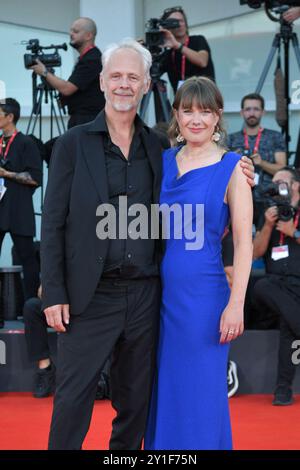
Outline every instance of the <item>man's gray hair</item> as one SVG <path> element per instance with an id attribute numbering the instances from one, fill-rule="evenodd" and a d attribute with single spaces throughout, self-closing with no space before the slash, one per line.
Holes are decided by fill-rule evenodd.
<path id="1" fill-rule="evenodd" d="M 116 51 L 124 49 L 130 49 L 136 51 L 140 56 L 143 61 L 146 79 L 150 79 L 150 68 L 152 64 L 152 58 L 150 52 L 138 42 L 131 38 L 126 38 L 118 43 L 113 43 L 107 46 L 104 51 L 102 55 L 102 60 L 103 70 L 104 72 L 105 68 L 111 57 Z"/>

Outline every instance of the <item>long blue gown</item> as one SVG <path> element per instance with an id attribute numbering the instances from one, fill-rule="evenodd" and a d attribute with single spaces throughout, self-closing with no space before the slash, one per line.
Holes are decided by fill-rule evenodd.
<path id="1" fill-rule="evenodd" d="M 186 250 L 186 242 L 191 239 L 176 237 L 176 217 L 169 225 L 169 233 L 170 239 L 166 240 L 166 249 L 161 268 L 163 290 L 157 363 L 157 375 L 154 384 L 145 438 L 144 448 L 149 450 L 198 449 L 232 449 L 231 429 L 227 393 L 227 364 L 229 345 L 219 343 L 220 337 L 219 328 L 221 315 L 228 302 L 230 293 L 223 266 L 221 254 L 221 239 L 229 217 L 228 207 L 224 200 L 227 185 L 240 156 L 232 152 L 227 152 L 220 162 L 204 167 L 192 170 L 178 178 L 178 169 L 175 157 L 180 148 L 166 150 L 163 155 L 163 177 L 160 204 L 178 204 L 182 207 L 186 204 L 204 204 L 204 240 L 202 249 L 194 250 Z M 195 229 L 195 219 L 191 223 Z"/>

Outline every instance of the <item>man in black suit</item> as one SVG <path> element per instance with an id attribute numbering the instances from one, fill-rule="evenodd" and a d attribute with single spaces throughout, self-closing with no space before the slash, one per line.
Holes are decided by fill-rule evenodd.
<path id="1" fill-rule="evenodd" d="M 99 374 L 106 360 L 112 353 L 111 380 L 112 403 L 116 411 L 110 443 L 111 450 L 140 449 L 144 434 L 154 366 L 160 298 L 157 239 L 130 237 L 134 203 L 142 203 L 149 210 L 152 203 L 158 203 L 161 179 L 161 148 L 156 134 L 144 124 L 136 114 L 139 102 L 148 89 L 150 80 L 151 54 L 134 40 L 110 46 L 103 54 L 103 70 L 100 77 L 100 83 L 106 99 L 105 108 L 93 122 L 71 129 L 57 141 L 51 161 L 42 222 L 41 262 L 42 266 L 43 304 L 48 324 L 61 333 L 58 340 L 57 383 L 49 444 L 49 449 L 80 449 L 89 427 Z M 108 204 L 122 217 L 121 197 L 127 197 L 128 215 L 126 237 L 96 237 L 96 226 L 99 222 L 96 213 L 98 206 Z"/>
<path id="2" fill-rule="evenodd" d="M 43 304 L 48 324 L 64 334 L 59 334 L 57 384 L 49 445 L 50 449 L 79 449 L 88 430 L 99 376 L 106 360 L 114 349 L 111 372 L 112 403 L 117 412 L 110 442 L 110 449 L 140 449 L 145 426 L 153 372 L 153 363 L 159 311 L 160 291 L 159 273 L 154 239 L 98 240 L 96 233 L 96 209 L 102 203 L 110 203 L 119 211 L 119 196 L 127 196 L 128 206 L 142 201 L 147 206 L 158 202 L 161 176 L 161 150 L 158 138 L 136 115 L 138 104 L 149 85 L 150 53 L 137 43 L 132 42 L 119 48 L 107 50 L 103 58 L 104 67 L 101 76 L 101 87 L 106 97 L 105 110 L 91 123 L 71 129 L 57 141 L 51 160 L 42 224 L 42 245 L 41 250 L 43 297 Z"/>

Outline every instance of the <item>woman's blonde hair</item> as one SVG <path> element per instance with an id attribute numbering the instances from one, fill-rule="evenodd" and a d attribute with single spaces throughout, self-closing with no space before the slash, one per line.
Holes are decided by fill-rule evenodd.
<path id="1" fill-rule="evenodd" d="M 178 111 L 179 108 L 190 109 L 194 106 L 200 109 L 208 109 L 215 113 L 219 116 L 219 120 L 214 131 L 220 133 L 221 138 L 217 145 L 226 146 L 226 132 L 223 121 L 222 114 L 224 103 L 222 95 L 220 91 L 212 80 L 206 77 L 191 77 L 185 81 L 181 87 L 177 91 L 173 105 L 173 116 L 170 123 L 169 132 L 170 139 L 174 142 L 180 131 L 178 125 L 174 110 Z"/>

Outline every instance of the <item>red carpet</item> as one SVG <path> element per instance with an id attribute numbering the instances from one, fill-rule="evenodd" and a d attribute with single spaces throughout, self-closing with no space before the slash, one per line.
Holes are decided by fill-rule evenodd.
<path id="1" fill-rule="evenodd" d="M 297 395 L 295 405 L 286 407 L 277 407 L 271 406 L 272 397 L 268 395 L 245 395 L 230 399 L 230 403 L 233 431 L 234 447 L 238 450 L 270 449 L 275 450 L 285 450 L 300 449 L 300 396 Z M 15 450 L 46 449 L 52 406 L 52 398 L 40 399 L 35 399 L 28 393 L 0 393 L 0 414 L 1 418 L 0 435 L 0 450 Z M 84 449 L 107 449 L 112 420 L 114 413 L 108 401 L 96 401 L 93 417 L 90 429 L 84 445 Z"/>

